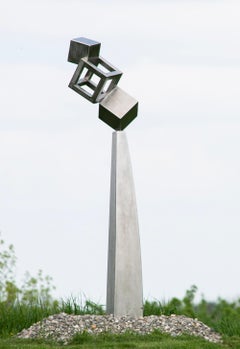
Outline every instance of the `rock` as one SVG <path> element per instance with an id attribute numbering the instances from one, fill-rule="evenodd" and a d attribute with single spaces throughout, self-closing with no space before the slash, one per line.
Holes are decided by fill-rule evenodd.
<path id="1" fill-rule="evenodd" d="M 111 315 L 71 315 L 64 313 L 60 313 L 48 317 L 37 323 L 33 324 L 30 328 L 22 330 L 17 336 L 19 338 L 41 338 L 51 340 L 65 344 L 69 343 L 75 334 L 85 332 L 95 335 L 106 332 L 117 334 L 123 333 L 127 331 L 144 335 L 156 330 L 167 333 L 173 336 L 178 336 L 182 334 L 186 334 L 201 337 L 211 342 L 218 343 L 222 341 L 220 335 L 197 319 L 193 319 L 182 315 L 175 315 L 167 316 L 163 315 L 159 316 L 149 316 L 137 318 L 127 317 L 114 317 Z"/>

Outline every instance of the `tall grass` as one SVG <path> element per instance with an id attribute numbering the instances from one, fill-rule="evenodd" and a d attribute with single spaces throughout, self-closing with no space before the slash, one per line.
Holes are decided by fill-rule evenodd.
<path id="1" fill-rule="evenodd" d="M 54 313 L 59 310 L 53 305 L 47 307 L 46 304 L 42 304 L 41 301 L 37 304 L 27 304 L 16 301 L 14 304 L 9 305 L 4 302 L 0 303 L 0 336 L 4 337 L 10 335 L 15 334 L 21 331 L 22 329 L 30 327 L 33 324 Z"/>
<path id="2" fill-rule="evenodd" d="M 83 300 L 83 298 L 82 297 L 78 298 L 72 297 L 65 300 L 61 300 L 61 301 L 58 306 L 58 311 L 60 312 L 64 312 L 68 314 L 81 315 L 89 314 L 96 315 L 101 315 L 105 314 L 104 308 L 103 305 L 98 304 L 88 299 Z"/>
<path id="3" fill-rule="evenodd" d="M 22 330 L 28 328 L 33 324 L 51 315 L 63 312 L 76 315 L 93 314 L 100 315 L 104 314 L 104 310 L 102 305 L 97 304 L 87 299 L 85 301 L 81 298 L 77 299 L 72 297 L 66 300 L 55 301 L 51 303 L 47 302 L 43 302 L 40 298 L 38 302 L 28 303 L 19 301 L 15 301 L 14 304 L 9 304 L 6 302 L 0 302 L 0 337 L 4 337 L 16 334 Z"/>

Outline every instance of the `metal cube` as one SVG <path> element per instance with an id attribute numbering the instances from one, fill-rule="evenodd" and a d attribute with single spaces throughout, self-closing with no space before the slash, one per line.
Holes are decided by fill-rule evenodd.
<path id="1" fill-rule="evenodd" d="M 99 56 L 100 48 L 101 44 L 99 42 L 82 37 L 71 40 L 70 45 L 68 59 L 68 61 L 74 63 L 78 64 L 82 57 L 97 57 Z"/>
<path id="2" fill-rule="evenodd" d="M 93 103 L 97 103 L 104 99 L 107 94 L 116 87 L 117 84 L 121 77 L 122 73 L 116 68 L 108 62 L 101 57 L 91 57 L 87 58 L 81 58 L 77 68 L 68 86 Z"/>
<path id="3" fill-rule="evenodd" d="M 99 118 L 114 129 L 119 131 L 127 127 L 133 120 L 137 116 L 138 108 L 138 102 L 124 91 L 118 87 L 115 87 L 105 98 L 99 105 Z"/>

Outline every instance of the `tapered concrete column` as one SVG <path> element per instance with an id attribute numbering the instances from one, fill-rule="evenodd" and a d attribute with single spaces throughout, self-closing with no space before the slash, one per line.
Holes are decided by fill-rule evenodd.
<path id="1" fill-rule="evenodd" d="M 133 178 L 131 164 L 126 135 L 123 131 L 113 132 L 112 141 L 111 187 L 110 192 L 110 207 L 109 230 L 108 265 L 107 290 L 107 313 L 116 316 L 121 316 L 128 315 L 136 317 L 142 316 L 143 312 L 142 268 L 141 265 L 141 257 L 137 210 Z"/>

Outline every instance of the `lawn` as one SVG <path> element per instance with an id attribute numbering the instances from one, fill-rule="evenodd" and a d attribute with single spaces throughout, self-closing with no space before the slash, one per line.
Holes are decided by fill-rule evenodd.
<path id="1" fill-rule="evenodd" d="M 137 348 L 142 349 L 225 349 L 229 348 L 236 349 L 240 349 L 240 338 L 238 337 L 225 338 L 223 344 L 217 344 L 211 343 L 202 339 L 189 336 L 170 337 L 169 335 L 158 333 L 144 336 L 127 334 L 123 335 L 113 335 L 91 336 L 89 335 L 77 336 L 71 344 L 67 345 L 60 345 L 38 341 L 14 339 L 15 338 L 0 339 L 0 349 L 65 349 L 92 349 L 94 348 L 105 349 L 109 348 L 114 349 Z"/>

